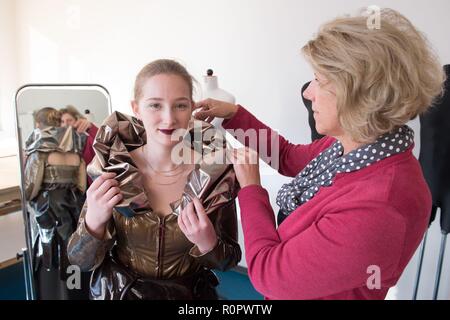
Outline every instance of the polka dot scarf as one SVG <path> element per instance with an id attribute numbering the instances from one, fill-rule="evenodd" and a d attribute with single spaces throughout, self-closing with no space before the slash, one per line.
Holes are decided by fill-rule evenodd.
<path id="1" fill-rule="evenodd" d="M 322 186 L 331 186 L 334 177 L 338 173 L 348 173 L 362 169 L 391 156 L 405 151 L 413 145 L 414 135 L 413 130 L 407 126 L 403 126 L 391 132 L 380 136 L 374 143 L 363 146 L 343 156 L 343 145 L 338 141 L 321 153 L 314 159 L 289 183 L 282 186 L 278 193 L 276 201 L 280 208 L 280 213 L 287 216 L 303 204 L 312 199 Z"/>

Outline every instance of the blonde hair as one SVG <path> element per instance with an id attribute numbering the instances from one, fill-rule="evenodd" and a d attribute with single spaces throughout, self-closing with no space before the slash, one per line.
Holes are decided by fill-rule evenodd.
<path id="1" fill-rule="evenodd" d="M 370 29 L 367 22 L 368 18 L 362 14 L 358 16 L 338 18 L 323 25 L 315 38 L 307 43 L 301 50 L 314 69 L 328 79 L 336 88 L 338 118 L 342 127 L 355 141 L 363 143 L 371 142 L 381 135 L 403 125 L 428 109 L 436 98 L 442 94 L 445 74 L 438 58 L 429 45 L 425 36 L 417 30 L 407 18 L 392 9 L 381 9 L 380 14 L 380 29 Z"/>
<path id="2" fill-rule="evenodd" d="M 57 110 L 53 108 L 49 107 L 44 107 L 34 113 L 33 116 L 36 123 L 41 127 L 58 127 L 60 126 L 61 118 L 61 113 Z"/>
<path id="3" fill-rule="evenodd" d="M 64 108 L 60 109 L 61 116 L 65 114 L 70 114 L 73 118 L 77 120 L 80 119 L 85 119 L 85 118 L 75 107 L 71 105 L 68 105 Z"/>
<path id="4" fill-rule="evenodd" d="M 152 62 L 143 67 L 136 77 L 134 88 L 134 100 L 137 101 L 141 98 L 142 92 L 142 88 L 144 81 L 152 77 L 160 74 L 164 74 L 175 75 L 179 76 L 185 81 L 189 88 L 190 92 L 190 96 L 191 100 L 193 99 L 194 85 L 195 80 L 189 73 L 184 66 L 177 62 L 173 60 L 167 59 L 160 59 Z"/>

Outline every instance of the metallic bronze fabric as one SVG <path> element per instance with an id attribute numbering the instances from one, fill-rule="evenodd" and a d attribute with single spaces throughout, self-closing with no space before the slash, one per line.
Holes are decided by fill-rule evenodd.
<path id="1" fill-rule="evenodd" d="M 96 300 L 217 300 L 218 296 L 215 288 L 219 282 L 217 276 L 210 270 L 204 269 L 196 273 L 181 277 L 166 279 L 143 278 L 121 264 L 113 254 L 109 254 L 105 258 L 99 268 L 96 268 L 92 275 L 90 295 L 91 299 Z"/>
<path id="2" fill-rule="evenodd" d="M 25 145 L 26 161 L 24 171 L 24 190 L 26 199 L 30 200 L 37 196 L 43 182 L 50 183 L 66 183 L 68 175 L 72 175 L 74 178 L 70 183 L 75 184 L 82 193 L 86 188 L 86 165 L 80 156 L 80 166 L 75 168 L 68 166 L 50 166 L 47 162 L 48 155 L 53 152 L 59 152 L 64 153 L 69 152 L 81 155 L 86 142 L 87 136 L 78 133 L 71 127 L 64 128 L 58 127 L 48 127 L 43 129 L 35 129 L 27 139 Z"/>
<path id="3" fill-rule="evenodd" d="M 69 258 L 72 263 L 78 265 L 84 270 L 90 270 L 100 265 L 106 255 L 113 247 L 119 261 L 133 272 L 143 277 L 158 279 L 170 279 L 181 277 L 198 272 L 204 268 L 214 268 L 225 270 L 235 266 L 242 259 L 237 237 L 237 221 L 235 199 L 238 189 L 238 184 L 231 164 L 215 164 L 210 160 L 216 157 L 224 157 L 226 146 L 225 141 L 216 135 L 216 129 L 206 122 L 192 121 L 182 143 L 201 155 L 196 163 L 195 169 L 190 173 L 184 192 L 180 199 L 171 205 L 173 212 L 163 218 L 153 212 L 144 191 L 141 174 L 128 153 L 146 143 L 145 131 L 141 122 L 137 119 L 115 111 L 99 129 L 94 146 L 96 157 L 88 167 L 89 174 L 94 179 L 104 172 L 115 172 L 124 198 L 115 208 L 104 239 L 99 240 L 92 236 L 86 228 L 84 220 L 87 208 L 85 203 L 81 214 L 77 231 L 73 234 L 68 247 Z M 178 213 L 193 197 L 198 197 L 202 202 L 215 228 L 219 244 L 211 251 L 202 255 L 196 246 L 189 242 L 177 225 Z"/>
<path id="4" fill-rule="evenodd" d="M 86 138 L 76 133 L 71 127 L 65 128 L 48 127 L 44 129 L 35 129 L 27 140 L 25 149 L 27 156 L 24 171 L 24 188 L 29 216 L 32 244 L 32 249 L 35 286 L 38 299 L 68 299 L 77 291 L 77 297 L 81 299 L 88 299 L 88 290 L 79 290 L 69 291 L 66 286 L 68 261 L 66 250 L 69 238 L 76 229 L 84 199 L 84 194 L 86 187 L 86 167 L 81 155 Z M 52 165 L 48 163 L 48 157 L 51 153 L 70 154 L 78 154 L 80 161 L 79 165 Z M 87 277 L 82 276 L 84 283 Z"/>
<path id="5" fill-rule="evenodd" d="M 37 151 L 42 152 L 49 152 L 53 151 L 66 152 L 72 152 L 81 154 L 87 140 L 87 136 L 83 134 L 79 134 L 70 126 L 68 127 L 48 127 L 41 129 L 38 128 L 33 130 L 33 131 L 27 139 L 25 144 L 27 156 L 28 155 Z"/>

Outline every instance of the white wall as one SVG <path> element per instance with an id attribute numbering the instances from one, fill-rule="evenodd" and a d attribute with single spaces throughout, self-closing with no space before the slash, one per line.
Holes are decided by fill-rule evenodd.
<path id="1" fill-rule="evenodd" d="M 15 0 L 0 0 L 0 137 L 4 147 L 10 149 L 5 153 L 9 153 L 14 142 L 14 122 L 10 119 L 14 119 L 13 96 L 18 83 L 17 80 L 17 55 L 16 32 L 15 7 Z M 0 156 L 5 154 L 0 149 Z"/>
<path id="2" fill-rule="evenodd" d="M 301 102 L 300 91 L 302 85 L 311 78 L 311 71 L 300 55 L 300 48 L 317 30 L 320 24 L 335 16 L 354 12 L 359 8 L 369 5 L 389 6 L 402 12 L 427 35 L 438 51 L 443 63 L 450 63 L 450 47 L 448 40 L 450 2 L 446 0 L 421 1 L 417 0 L 380 0 L 376 2 L 357 0 L 338 1 L 326 0 L 234 0 L 220 1 L 198 0 L 189 1 L 177 0 L 152 1 L 72 0 L 65 1 L 51 0 L 16 0 L 18 34 L 17 40 L 19 75 L 19 83 L 38 82 L 95 82 L 103 85 L 111 92 L 113 109 L 130 112 L 129 104 L 134 77 L 144 64 L 156 58 L 165 57 L 175 58 L 184 63 L 199 81 L 207 68 L 213 68 L 220 79 L 220 86 L 236 95 L 237 100 L 273 128 L 277 129 L 287 138 L 296 143 L 306 143 L 310 140 L 306 112 Z M 415 265 L 414 260 L 400 283 L 398 292 L 393 291 L 391 297 L 409 298 Z M 421 298 L 430 298 L 429 285 L 432 281 L 433 265 L 431 253 L 436 252 L 436 242 L 430 240 L 430 253 L 426 261 L 425 277 L 426 287 Z M 273 205 L 276 192 L 285 180 L 266 171 L 262 181 L 270 192 Z M 450 287 L 448 279 L 445 279 L 442 298 L 450 298 Z M 435 230 L 431 238 L 435 239 L 439 232 Z"/>

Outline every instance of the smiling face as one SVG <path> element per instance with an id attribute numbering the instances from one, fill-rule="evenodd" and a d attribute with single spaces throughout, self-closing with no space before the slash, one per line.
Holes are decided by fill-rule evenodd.
<path id="1" fill-rule="evenodd" d="M 158 74 L 147 79 L 142 83 L 141 94 L 137 101 L 132 101 L 132 105 L 133 111 L 136 117 L 142 120 L 147 134 L 148 142 L 155 142 L 164 146 L 171 147 L 177 144 L 179 140 L 172 141 L 172 135 L 176 129 L 187 129 L 191 116 L 193 103 L 189 86 L 183 78 L 177 75 L 167 74 Z"/>
<path id="2" fill-rule="evenodd" d="M 336 137 L 342 135 L 343 131 L 339 123 L 338 119 L 337 102 L 335 86 L 330 83 L 326 78 L 315 72 L 315 78 L 304 92 L 303 95 L 306 99 L 312 101 L 312 109 L 314 112 L 314 117 L 316 124 L 316 129 L 319 134 Z"/>

